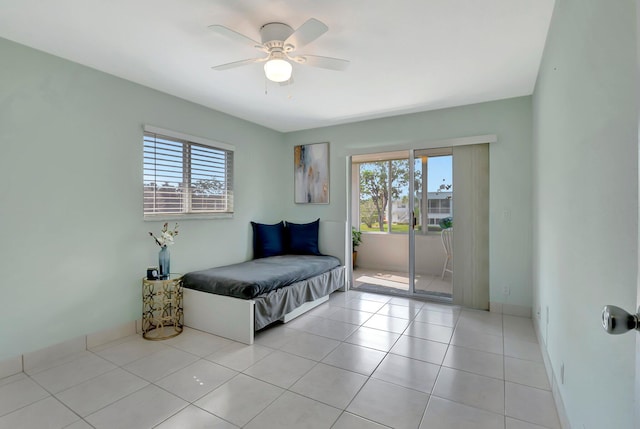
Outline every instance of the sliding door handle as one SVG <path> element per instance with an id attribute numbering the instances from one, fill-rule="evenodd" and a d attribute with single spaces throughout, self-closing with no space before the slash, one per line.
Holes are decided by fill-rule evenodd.
<path id="1" fill-rule="evenodd" d="M 631 314 L 619 307 L 610 305 L 606 305 L 602 311 L 602 326 L 607 333 L 614 335 L 625 333 L 631 330 L 636 330 L 640 331 L 640 314 Z M 640 313 L 640 306 L 637 311 Z"/>

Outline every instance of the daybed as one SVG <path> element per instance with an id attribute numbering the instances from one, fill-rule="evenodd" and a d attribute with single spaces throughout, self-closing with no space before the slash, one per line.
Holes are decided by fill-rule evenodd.
<path id="1" fill-rule="evenodd" d="M 252 223 L 254 234 L 254 260 L 185 274 L 183 279 L 184 291 L 184 321 L 186 326 L 252 345 L 255 332 L 277 321 L 287 322 L 328 300 L 329 294 L 345 287 L 345 268 L 336 257 L 320 254 L 318 247 L 318 236 L 319 220 L 308 224 L 285 224 L 268 225 Z M 316 230 L 310 234 L 305 234 L 312 225 Z M 274 243 L 273 237 L 282 241 L 281 245 Z M 299 245 L 299 239 L 304 239 L 303 247 Z"/>

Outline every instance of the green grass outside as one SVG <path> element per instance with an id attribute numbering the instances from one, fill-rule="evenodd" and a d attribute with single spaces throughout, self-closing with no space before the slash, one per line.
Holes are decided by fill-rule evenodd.
<path id="1" fill-rule="evenodd" d="M 373 223 L 371 229 L 365 224 L 360 224 L 360 232 L 381 232 L 379 228 L 378 223 Z M 392 224 L 391 229 L 392 227 L 392 232 L 401 232 L 408 233 L 409 228 L 409 224 Z M 388 227 L 386 223 L 383 225 L 384 231 L 382 232 L 387 232 Z"/>

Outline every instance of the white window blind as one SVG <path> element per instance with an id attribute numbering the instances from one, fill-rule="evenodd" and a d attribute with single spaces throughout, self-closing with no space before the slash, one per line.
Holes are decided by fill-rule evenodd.
<path id="1" fill-rule="evenodd" d="M 145 126 L 144 139 L 143 173 L 144 179 L 144 216 L 149 217 L 160 215 L 198 214 L 233 214 L 233 150 L 194 142 L 181 137 L 188 137 L 175 133 L 178 137 L 152 132 Z"/>

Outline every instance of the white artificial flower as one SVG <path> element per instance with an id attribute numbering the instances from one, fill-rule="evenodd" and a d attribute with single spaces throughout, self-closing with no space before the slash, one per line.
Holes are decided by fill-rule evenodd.
<path id="1" fill-rule="evenodd" d="M 160 239 L 163 243 L 163 245 L 173 245 L 174 243 L 174 239 L 172 234 L 168 232 L 163 232 Z"/>
<path id="2" fill-rule="evenodd" d="M 168 229 L 168 223 L 165 222 L 160 234 L 157 238 L 151 231 L 149 234 L 160 247 L 165 247 L 165 246 L 174 244 L 174 237 L 178 235 L 178 224 L 176 223 L 172 231 Z"/>

